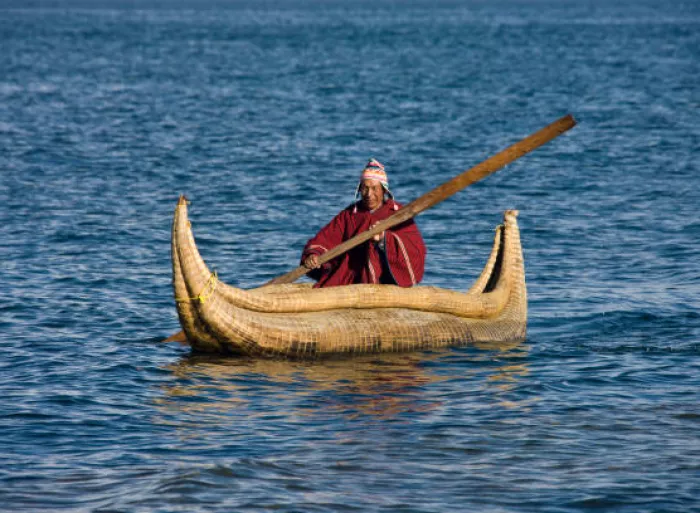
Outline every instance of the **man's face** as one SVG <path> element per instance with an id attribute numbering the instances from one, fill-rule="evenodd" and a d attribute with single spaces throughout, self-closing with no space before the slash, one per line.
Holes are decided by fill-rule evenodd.
<path id="1" fill-rule="evenodd" d="M 372 211 L 378 208 L 383 204 L 384 198 L 384 188 L 378 180 L 366 179 L 361 182 L 359 190 L 362 198 L 362 202 L 365 207 Z"/>

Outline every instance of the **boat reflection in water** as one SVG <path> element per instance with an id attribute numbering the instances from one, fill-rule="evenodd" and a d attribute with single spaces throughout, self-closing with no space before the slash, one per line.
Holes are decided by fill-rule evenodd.
<path id="1" fill-rule="evenodd" d="M 339 414 L 350 419 L 370 416 L 385 419 L 397 418 L 414 413 L 440 410 L 445 395 L 464 394 L 465 407 L 471 401 L 470 396 L 488 394 L 495 396 L 496 403 L 505 408 L 520 408 L 528 406 L 509 397 L 509 393 L 527 373 L 527 343 L 481 343 L 466 349 L 452 350 L 448 349 L 419 353 L 386 354 L 318 362 L 300 362 L 246 358 L 229 358 L 213 356 L 189 356 L 168 367 L 176 381 L 164 390 L 164 395 L 157 401 L 165 417 L 175 414 L 181 423 L 185 418 L 195 424 L 226 423 L 233 417 L 283 417 L 282 422 L 298 422 L 307 419 Z"/>

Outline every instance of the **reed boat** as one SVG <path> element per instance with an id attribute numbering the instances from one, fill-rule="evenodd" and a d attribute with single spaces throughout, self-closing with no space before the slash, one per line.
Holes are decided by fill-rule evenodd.
<path id="1" fill-rule="evenodd" d="M 480 275 L 468 291 L 463 292 L 430 286 L 404 287 L 366 284 L 314 289 L 311 283 L 268 285 L 245 290 L 225 284 L 207 266 L 198 251 L 188 217 L 187 200 L 181 196 L 174 214 L 172 229 L 172 258 L 174 291 L 179 319 L 188 342 L 195 352 L 303 359 L 312 359 L 326 356 L 411 351 L 494 342 L 517 342 L 526 338 L 527 298 L 522 250 L 516 210 L 505 210 L 503 223 L 497 227 L 492 250 Z"/>

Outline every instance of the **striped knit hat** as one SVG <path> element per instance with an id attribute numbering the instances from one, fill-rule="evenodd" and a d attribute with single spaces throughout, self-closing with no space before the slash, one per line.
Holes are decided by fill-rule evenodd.
<path id="1" fill-rule="evenodd" d="M 367 179 L 371 179 L 379 181 L 382 185 L 384 189 L 388 191 L 388 179 L 383 165 L 375 159 L 371 158 L 368 162 L 363 170 L 360 181 Z"/>

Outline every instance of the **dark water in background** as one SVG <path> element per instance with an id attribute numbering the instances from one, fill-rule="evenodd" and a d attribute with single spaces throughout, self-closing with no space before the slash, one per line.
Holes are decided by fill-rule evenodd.
<path id="1" fill-rule="evenodd" d="M 512 2 L 451 4 L 208 4 L 162 2 L 140 8 L 0 9 L 0 325 L 0 508 L 10 511 L 222 511 L 569 512 L 573 511 L 686 512 L 700 507 L 700 222 L 698 218 L 700 135 L 700 10 L 697 2 Z M 170 286 L 169 225 L 178 194 L 188 194 L 194 230 L 204 258 L 225 282 L 252 288 L 294 267 L 304 241 L 351 199 L 359 171 L 370 155 L 385 163 L 397 198 L 406 202 L 570 111 L 581 123 L 568 134 L 417 218 L 430 249 L 425 284 L 467 289 L 485 261 L 503 209 L 519 208 L 530 299 L 529 337 L 525 344 L 321 363 L 298 363 L 194 358 L 186 348 L 157 341 L 179 329 Z"/>

